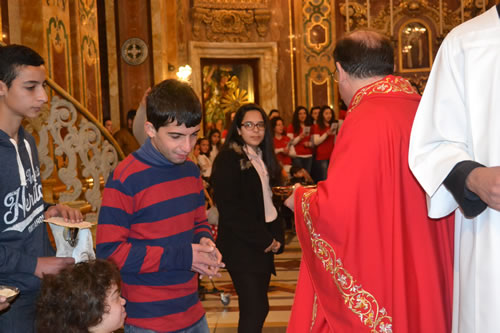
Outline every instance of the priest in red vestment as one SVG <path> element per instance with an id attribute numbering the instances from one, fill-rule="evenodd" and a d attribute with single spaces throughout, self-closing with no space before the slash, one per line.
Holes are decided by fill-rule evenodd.
<path id="1" fill-rule="evenodd" d="M 407 80 L 393 75 L 394 61 L 391 42 L 376 32 L 358 30 L 339 41 L 334 52 L 337 71 L 336 75 L 342 99 L 350 106 L 333 151 L 326 181 L 319 183 L 316 189 L 297 188 L 286 204 L 295 209 L 296 228 L 303 254 L 293 308 L 287 332 L 387 332 L 420 332 L 446 333 L 451 331 L 452 298 L 453 226 L 452 216 L 436 220 L 427 218 L 425 193 L 411 173 L 408 164 L 408 148 L 411 127 L 420 98 Z"/>

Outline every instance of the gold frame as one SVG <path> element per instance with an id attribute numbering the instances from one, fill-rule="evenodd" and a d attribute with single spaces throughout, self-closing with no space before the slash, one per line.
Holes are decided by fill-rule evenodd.
<path id="1" fill-rule="evenodd" d="M 335 107 L 334 103 L 336 102 L 336 101 L 332 99 L 332 92 L 330 89 L 332 82 L 331 76 L 326 75 L 324 79 L 321 81 L 317 81 L 311 78 L 309 81 L 308 87 L 310 99 L 310 104 L 309 108 L 315 106 L 312 99 L 313 99 L 313 83 L 317 85 L 322 85 L 326 83 L 327 85 L 327 98 L 328 100 L 327 105 L 334 109 Z M 332 83 L 334 83 L 333 88 L 335 91 L 335 82 Z"/>
<path id="2" fill-rule="evenodd" d="M 427 72 L 431 70 L 433 62 L 433 53 L 432 46 L 433 34 L 430 28 L 428 23 L 421 19 L 409 19 L 401 24 L 398 30 L 398 47 L 399 69 L 399 73 L 422 72 Z M 421 24 L 427 29 L 428 33 L 428 50 L 429 66 L 420 68 L 410 69 L 403 69 L 402 48 L 402 37 L 401 39 L 403 28 L 409 24 L 415 22 Z"/>

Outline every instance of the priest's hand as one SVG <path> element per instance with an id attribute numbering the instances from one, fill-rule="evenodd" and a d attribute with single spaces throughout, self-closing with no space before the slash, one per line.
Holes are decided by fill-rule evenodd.
<path id="1" fill-rule="evenodd" d="M 482 201 L 486 203 L 491 208 L 500 211 L 500 167 L 478 167 L 471 171 L 466 180 L 466 187 L 480 197 Z"/>
<path id="2" fill-rule="evenodd" d="M 290 210 L 294 211 L 294 198 L 296 189 L 302 185 L 300 183 L 296 183 L 293 187 L 293 191 L 291 195 L 284 201 L 284 205 L 288 207 Z"/>

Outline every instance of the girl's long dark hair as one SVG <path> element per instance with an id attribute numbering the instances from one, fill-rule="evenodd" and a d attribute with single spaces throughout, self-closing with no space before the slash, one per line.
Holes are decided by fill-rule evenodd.
<path id="1" fill-rule="evenodd" d="M 301 110 L 305 110 L 306 114 L 305 126 L 306 125 L 307 127 L 309 120 L 309 113 L 306 107 L 302 106 L 297 106 L 293 114 L 292 123 L 293 129 L 295 134 L 297 135 L 300 133 L 301 129 L 300 122 L 298 117 L 299 113 Z"/>
<path id="2" fill-rule="evenodd" d="M 208 136 L 210 149 L 209 152 L 213 151 L 212 150 L 212 136 L 217 133 L 219 134 L 219 140 L 216 145 L 217 150 L 220 151 L 222 145 L 221 140 L 222 142 L 222 137 L 221 132 L 216 128 L 214 128 L 209 131 L 209 135 Z"/>
<path id="3" fill-rule="evenodd" d="M 266 124 L 264 138 L 258 147 L 262 150 L 262 158 L 268 170 L 271 186 L 273 186 L 281 184 L 281 167 L 276 158 L 274 151 L 273 135 L 271 134 L 269 120 L 265 112 L 259 105 L 252 103 L 241 106 L 236 112 L 235 117 L 228 131 L 222 150 L 230 149 L 232 143 L 236 143 L 240 146 L 244 146 L 245 142 L 237 130 L 241 128 L 245 114 L 249 111 L 256 111 L 260 112 L 265 123 Z"/>
<path id="4" fill-rule="evenodd" d="M 284 126 L 284 122 L 283 119 L 279 116 L 277 116 L 270 120 L 271 128 L 271 133 L 274 138 L 275 134 L 274 131 L 277 125 L 278 121 L 281 121 L 283 124 Z M 283 128 L 283 132 L 279 134 L 287 136 L 286 135 L 286 131 L 285 128 Z"/>
<path id="5" fill-rule="evenodd" d="M 326 105 L 321 107 L 319 115 L 318 114 L 317 124 L 321 129 L 325 129 L 327 126 L 326 127 L 324 123 L 325 123 L 324 114 L 325 110 L 329 109 L 331 111 L 332 115 L 332 117 L 328 125 L 330 126 L 333 122 L 336 122 L 335 114 L 333 110 L 330 106 L 329 106 Z"/>

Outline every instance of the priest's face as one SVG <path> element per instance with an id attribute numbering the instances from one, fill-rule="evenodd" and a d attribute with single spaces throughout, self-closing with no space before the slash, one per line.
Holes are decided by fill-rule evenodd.
<path id="1" fill-rule="evenodd" d="M 150 138 L 152 144 L 166 159 L 175 164 L 180 164 L 185 162 L 189 154 L 193 148 L 196 142 L 198 134 L 200 130 L 200 125 L 192 127 L 186 127 L 185 124 L 179 125 L 175 119 L 175 121 L 159 128 L 158 130 L 155 130 L 152 124 L 146 121 L 145 128 L 146 132 Z"/>

